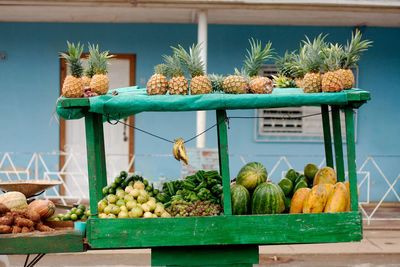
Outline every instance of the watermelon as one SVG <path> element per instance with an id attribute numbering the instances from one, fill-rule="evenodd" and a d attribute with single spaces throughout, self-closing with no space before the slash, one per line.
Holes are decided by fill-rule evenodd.
<path id="1" fill-rule="evenodd" d="M 268 176 L 266 168 L 260 163 L 256 162 L 251 162 L 243 166 L 239 172 L 236 178 L 236 183 L 243 186 L 250 192 L 251 192 L 260 184 L 264 182 L 266 182 L 266 180 Z"/>
<path id="2" fill-rule="evenodd" d="M 231 191 L 231 196 L 232 214 L 235 215 L 241 215 L 248 214 L 250 211 L 250 195 L 248 191 L 244 186 L 236 184 L 237 185 L 232 185 L 230 189 Z"/>
<path id="3" fill-rule="evenodd" d="M 281 188 L 285 195 L 285 196 L 289 196 L 290 195 L 292 191 L 294 186 L 292 182 L 292 181 L 287 178 L 282 178 L 280 182 L 278 184 Z"/>
<path id="4" fill-rule="evenodd" d="M 297 177 L 298 177 L 297 173 L 294 169 L 290 169 L 286 174 L 286 176 L 285 177 L 290 180 L 294 183 Z"/>
<path id="5" fill-rule="evenodd" d="M 293 190 L 293 195 L 298 189 L 303 188 L 307 188 L 308 186 L 306 181 L 304 180 L 300 180 L 299 183 L 297 183 Z"/>
<path id="6" fill-rule="evenodd" d="M 253 194 L 252 199 L 252 214 L 277 214 L 282 213 L 285 209 L 285 197 L 283 192 L 281 188 L 276 184 L 266 182 L 258 185 Z"/>

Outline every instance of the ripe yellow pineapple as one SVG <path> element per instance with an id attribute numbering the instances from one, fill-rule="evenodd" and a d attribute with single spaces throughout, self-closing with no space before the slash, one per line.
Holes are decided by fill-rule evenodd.
<path id="1" fill-rule="evenodd" d="M 355 83 L 354 79 L 354 75 L 350 67 L 354 65 L 358 62 L 360 58 L 360 54 L 365 51 L 372 46 L 372 41 L 366 40 L 361 41 L 362 34 L 357 29 L 356 32 L 352 35 L 350 43 L 348 41 L 344 49 L 344 56 L 340 63 L 340 69 L 337 71 L 342 75 L 343 79 L 344 89 L 349 89 L 353 88 Z"/>
<path id="2" fill-rule="evenodd" d="M 225 78 L 224 79 L 222 85 L 223 91 L 228 94 L 246 94 L 249 90 L 249 84 L 248 79 L 240 75 L 236 74 L 234 75 L 230 75 Z"/>
<path id="3" fill-rule="evenodd" d="M 330 44 L 329 49 L 328 47 L 323 50 L 324 58 L 323 68 L 325 72 L 322 79 L 322 92 L 341 92 L 344 88 L 342 80 L 343 78 L 341 73 L 337 71 L 339 69 L 341 60 L 343 56 L 343 48 L 337 44 L 336 45 Z"/>
<path id="4" fill-rule="evenodd" d="M 189 53 L 181 46 L 179 44 L 178 48 L 172 47 L 175 53 L 180 60 L 182 64 L 186 67 L 191 78 L 190 85 L 190 90 L 192 95 L 203 94 L 208 94 L 212 92 L 212 86 L 208 76 L 205 75 L 205 67 L 203 62 L 200 56 L 201 48 L 200 44 L 195 45 L 193 44 L 189 49 Z"/>
<path id="5" fill-rule="evenodd" d="M 306 35 L 306 41 L 303 41 L 303 45 L 300 50 L 300 63 L 302 67 L 306 72 L 303 78 L 302 84 L 303 92 L 306 93 L 317 93 L 322 91 L 322 77 L 320 71 L 323 59 L 322 50 L 326 45 L 324 41 L 326 35 L 324 36 L 321 34 L 311 42 Z"/>
<path id="6" fill-rule="evenodd" d="M 108 61 L 114 56 L 109 54 L 108 50 L 100 53 L 98 45 L 94 46 L 89 44 L 89 54 L 90 52 L 89 58 L 93 65 L 93 69 L 95 73 L 91 79 L 90 85 L 91 91 L 98 94 L 98 95 L 102 95 L 106 94 L 109 88 L 109 79 L 107 75 L 108 69 L 107 71 Z"/>
<path id="7" fill-rule="evenodd" d="M 62 93 L 64 96 L 73 98 L 82 97 L 84 90 L 84 86 L 81 78 L 83 71 L 81 56 L 83 49 L 83 44 L 81 47 L 80 42 L 76 45 L 67 41 L 68 49 L 69 54 L 63 53 L 59 54 L 66 59 L 67 65 L 70 73 L 65 79 L 63 84 Z"/>
<path id="8" fill-rule="evenodd" d="M 168 85 L 167 72 L 168 66 L 165 64 L 159 64 L 154 67 L 154 72 L 155 72 L 148 81 L 146 87 L 148 96 L 149 95 L 164 95 L 167 93 L 168 89 Z"/>
<path id="9" fill-rule="evenodd" d="M 164 56 L 165 63 L 166 63 L 168 67 L 167 70 L 168 76 L 170 76 L 171 77 L 168 84 L 169 91 L 170 95 L 188 95 L 189 93 L 189 84 L 187 80 L 184 76 L 185 72 L 179 59 L 175 53 L 173 56 Z"/>
<path id="10" fill-rule="evenodd" d="M 250 78 L 250 92 L 257 94 L 268 94 L 272 93 L 273 89 L 273 82 L 267 77 L 261 77 L 259 74 L 261 68 L 265 61 L 272 58 L 272 53 L 273 49 L 271 47 L 271 42 L 267 43 L 263 50 L 260 41 L 255 41 L 253 38 L 249 40 L 251 48 L 247 52 L 248 54 L 244 62 L 244 70 Z"/>

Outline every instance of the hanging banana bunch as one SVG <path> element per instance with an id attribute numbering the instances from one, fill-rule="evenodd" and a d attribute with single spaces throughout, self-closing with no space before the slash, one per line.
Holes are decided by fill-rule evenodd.
<path id="1" fill-rule="evenodd" d="M 185 148 L 183 144 L 184 144 L 184 140 L 181 138 L 175 140 L 173 148 L 173 155 L 178 161 L 182 160 L 185 164 L 188 164 L 188 160 Z"/>

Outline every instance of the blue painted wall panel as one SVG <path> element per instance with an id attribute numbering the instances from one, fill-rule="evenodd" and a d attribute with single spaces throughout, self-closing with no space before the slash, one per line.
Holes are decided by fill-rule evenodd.
<path id="1" fill-rule="evenodd" d="M 0 63 L 0 90 L 2 94 L 0 101 L 0 113 L 3 128 L 0 134 L 0 151 L 54 151 L 58 149 L 59 139 L 58 125 L 54 121 L 50 122 L 56 99 L 59 93 L 59 64 L 58 53 L 66 49 L 65 40 L 99 43 L 100 47 L 115 53 L 134 53 L 137 57 L 136 81 L 141 86 L 145 86 L 146 81 L 152 73 L 152 67 L 161 62 L 161 54 L 170 53 L 169 46 L 180 44 L 188 46 L 197 40 L 197 26 L 184 24 L 136 24 L 44 23 L 0 23 L 0 50 L 8 53 L 8 61 Z M 400 86 L 398 73 L 400 68 L 400 28 L 363 28 L 364 37 L 374 41 L 374 45 L 362 58 L 360 64 L 359 87 L 371 91 L 372 100 L 360 109 L 358 120 L 358 133 L 357 152 L 360 165 L 367 155 L 377 155 L 381 156 L 396 155 L 395 159 L 399 159 L 400 143 L 397 138 L 400 133 L 400 126 L 397 122 L 399 114 L 397 100 L 400 96 Z M 308 27 L 225 25 L 209 25 L 208 73 L 216 72 L 224 74 L 232 73 L 235 66 L 240 68 L 248 43 L 248 38 L 252 37 L 265 41 L 271 40 L 276 51 L 281 54 L 287 49 L 292 50 L 298 48 L 299 41 L 303 39 L 305 34 L 312 37 L 322 32 L 329 33 L 327 40 L 334 42 L 343 42 L 350 37 L 352 27 Z M 254 119 L 231 120 L 229 134 L 230 154 L 243 154 L 292 155 L 295 167 L 299 169 L 309 161 L 320 162 L 314 156 L 323 154 L 323 145 L 319 143 L 259 143 L 254 141 Z M 160 134 L 169 139 L 180 137 L 189 138 L 195 134 L 195 111 L 184 113 L 150 113 L 136 115 L 136 126 Z M 138 157 L 136 168 L 145 174 L 155 178 L 161 173 L 167 176 L 179 176 L 179 166 L 171 159 L 150 159 L 146 157 Z M 164 153 L 170 153 L 172 145 L 137 132 L 135 142 L 136 154 Z M 392 181 L 399 172 L 398 166 L 389 160 L 380 160 L 380 166 Z M 269 171 L 278 158 L 266 157 L 256 157 L 250 159 L 264 161 Z M 216 129 L 210 131 L 207 137 L 207 146 L 216 147 Z M 233 177 L 242 165 L 238 157 L 233 157 L 231 167 Z M 229 111 L 228 115 L 247 116 L 255 115 L 253 110 Z M 215 114 L 207 111 L 207 126 L 215 124 Z M 383 193 L 385 186 L 377 174 L 373 179 L 382 186 L 379 194 Z M 297 157 L 293 155 L 308 155 L 308 158 Z M 194 142 L 188 145 L 195 146 Z"/>

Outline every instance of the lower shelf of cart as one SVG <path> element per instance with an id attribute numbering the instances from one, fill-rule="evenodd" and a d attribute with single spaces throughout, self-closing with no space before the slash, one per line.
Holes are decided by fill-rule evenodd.
<path id="1" fill-rule="evenodd" d="M 53 253 L 76 252 L 80 252 L 84 251 L 84 245 L 81 231 L 67 230 L 58 230 L 50 232 L 36 232 L 13 234 L 4 234 L 0 235 L 0 254 L 24 254 Z"/>
<path id="2" fill-rule="evenodd" d="M 341 242 L 360 241 L 362 237 L 362 220 L 360 212 L 346 212 L 340 213 L 296 214 L 262 215 L 230 216 L 200 217 L 158 218 L 103 219 L 95 218 L 88 220 L 88 243 L 91 248 L 136 248 L 170 246 L 226 245 L 253 244 L 325 243 L 332 242 Z"/>

